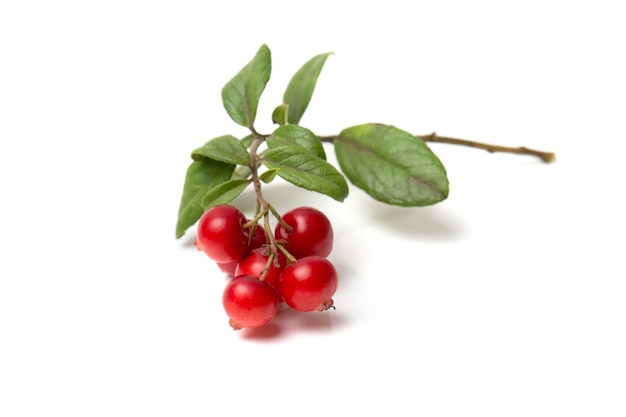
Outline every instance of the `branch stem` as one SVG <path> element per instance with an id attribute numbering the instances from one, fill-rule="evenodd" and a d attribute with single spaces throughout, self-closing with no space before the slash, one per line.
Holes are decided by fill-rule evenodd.
<path id="1" fill-rule="evenodd" d="M 555 153 L 536 150 L 525 147 L 510 147 L 483 143 L 469 140 L 446 137 L 438 135 L 434 132 L 428 135 L 416 136 L 426 142 L 444 143 L 471 147 L 485 150 L 488 152 L 493 153 L 498 152 L 518 154 L 536 156 L 546 163 L 553 163 L 556 159 Z"/>
<path id="2" fill-rule="evenodd" d="M 427 142 L 444 143 L 476 148 L 485 150 L 491 153 L 499 152 L 525 155 L 529 155 L 537 157 L 546 163 L 553 163 L 556 159 L 556 155 L 552 152 L 548 152 L 532 149 L 525 147 L 510 147 L 483 143 L 469 140 L 440 136 L 433 132 L 433 133 L 426 135 L 419 135 L 415 137 Z M 340 137 L 336 135 L 334 136 L 319 136 L 319 139 L 323 142 L 333 143 Z"/>
<path id="3" fill-rule="evenodd" d="M 249 150 L 250 160 L 250 167 L 251 175 L 257 201 L 255 217 L 258 221 L 263 216 L 263 226 L 265 230 L 266 239 L 268 240 L 270 254 L 272 258 L 275 256 L 278 250 L 274 236 L 271 229 L 269 213 L 273 208 L 263 196 L 261 188 L 261 183 L 258 172 L 258 163 L 259 157 L 257 153 L 260 145 L 263 143 L 266 137 L 255 132 L 255 138 L 251 145 Z"/>

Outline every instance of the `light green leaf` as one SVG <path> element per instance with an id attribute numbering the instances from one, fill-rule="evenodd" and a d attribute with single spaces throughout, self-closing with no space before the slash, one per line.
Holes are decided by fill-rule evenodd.
<path id="1" fill-rule="evenodd" d="M 317 80 L 327 58 L 332 53 L 325 53 L 316 56 L 305 63 L 294 75 L 290 81 L 283 96 L 283 102 L 289 105 L 288 120 L 288 124 L 298 124 L 310 101 L 316 85 Z"/>
<path id="2" fill-rule="evenodd" d="M 279 169 L 277 173 L 280 177 L 293 184 L 299 187 L 327 195 L 338 201 L 343 201 L 347 196 L 349 191 L 347 183 L 342 174 L 333 166 L 324 160 L 311 154 L 299 146 L 287 145 L 272 148 L 266 151 L 262 160 L 263 164 L 272 169 Z"/>
<path id="3" fill-rule="evenodd" d="M 287 104 L 281 104 L 275 108 L 272 114 L 272 119 L 273 123 L 281 125 L 286 125 L 288 122 L 288 115 L 289 105 Z"/>
<path id="4" fill-rule="evenodd" d="M 192 162 L 186 172 L 183 190 L 179 210 L 176 228 L 176 239 L 180 238 L 185 232 L 190 227 L 205 213 L 201 203 L 206 191 L 231 178 L 235 165 L 225 163 L 206 158 L 201 160 Z"/>
<path id="5" fill-rule="evenodd" d="M 236 165 L 249 165 L 250 160 L 248 152 L 244 144 L 239 140 L 233 136 L 229 135 L 225 135 L 212 139 L 205 143 L 202 147 L 198 148 L 192 152 L 192 158 L 195 160 L 199 160 L 203 158 L 208 158 Z"/>
<path id="6" fill-rule="evenodd" d="M 242 193 L 245 188 L 251 183 L 251 180 L 245 179 L 232 179 L 219 184 L 211 189 L 202 197 L 202 206 L 205 211 L 212 207 L 217 205 L 229 203 Z"/>
<path id="7" fill-rule="evenodd" d="M 265 183 L 267 184 L 274 180 L 279 170 L 278 168 L 274 169 L 269 169 L 259 175 L 259 179 Z"/>
<path id="8" fill-rule="evenodd" d="M 265 88 L 271 73 L 271 54 L 270 50 L 266 45 L 262 45 L 257 52 L 254 58 L 233 77 L 222 89 L 222 98 L 224 107 L 231 118 L 235 123 L 252 129 L 255 121 L 258 105 L 261 95 Z"/>
<path id="9" fill-rule="evenodd" d="M 435 204 L 448 197 L 449 185 L 445 168 L 439 159 L 424 142 L 409 133 L 392 126 L 377 124 L 364 124 L 343 130 L 334 142 L 336 155 L 341 169 L 352 183 L 365 191 L 375 199 L 392 205 L 405 206 L 423 206 Z"/>
<path id="10" fill-rule="evenodd" d="M 325 160 L 326 156 L 322 143 L 314 133 L 308 129 L 298 125 L 285 125 L 277 128 L 266 140 L 266 142 L 269 148 L 273 148 L 286 145 L 297 145 L 314 155 Z"/>

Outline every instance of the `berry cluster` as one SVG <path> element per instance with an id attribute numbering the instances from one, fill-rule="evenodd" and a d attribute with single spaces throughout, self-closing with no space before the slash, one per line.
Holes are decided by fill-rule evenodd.
<path id="1" fill-rule="evenodd" d="M 337 270 L 327 258 L 333 248 L 333 230 L 329 219 L 320 211 L 311 207 L 298 207 L 279 217 L 275 212 L 278 222 L 273 231 L 267 222 L 261 226 L 256 219 L 249 220 L 237 207 L 230 205 L 218 205 L 207 210 L 199 220 L 195 246 L 215 262 L 223 272 L 232 277 L 224 290 L 222 300 L 231 327 L 236 330 L 243 328 L 260 327 L 270 322 L 276 314 L 279 304 L 283 302 L 295 310 L 305 312 L 326 310 L 333 306 L 333 297 L 338 285 Z"/>

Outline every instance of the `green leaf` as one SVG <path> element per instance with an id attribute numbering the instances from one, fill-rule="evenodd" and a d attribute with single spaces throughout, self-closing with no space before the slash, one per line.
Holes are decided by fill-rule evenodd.
<path id="1" fill-rule="evenodd" d="M 245 188 L 251 183 L 251 180 L 245 179 L 232 179 L 219 184 L 212 188 L 203 196 L 201 204 L 204 210 L 207 210 L 212 207 L 217 205 L 229 203 L 242 193 Z"/>
<path id="2" fill-rule="evenodd" d="M 327 58 L 332 53 L 325 53 L 316 56 L 308 61 L 294 74 L 287 87 L 283 97 L 284 103 L 289 105 L 288 118 L 288 123 L 293 124 L 298 124 L 310 101 L 319 76 Z"/>
<path id="3" fill-rule="evenodd" d="M 238 124 L 252 129 L 256 118 L 257 109 L 260 97 L 265 88 L 271 73 L 271 54 L 270 50 L 266 45 L 262 45 L 257 52 L 254 58 L 233 77 L 222 89 L 222 99 L 224 107 L 232 120 Z"/>
<path id="4" fill-rule="evenodd" d="M 301 147 L 313 155 L 325 160 L 326 156 L 322 143 L 314 133 L 308 129 L 298 125 L 285 125 L 277 128 L 266 140 L 266 142 L 269 148 L 274 148 L 280 146 L 289 145 L 293 146 L 296 145 Z"/>
<path id="5" fill-rule="evenodd" d="M 192 152 L 192 158 L 197 161 L 203 158 L 208 158 L 236 165 L 249 165 L 250 160 L 248 152 L 244 144 L 239 140 L 233 136 L 229 135 L 225 135 L 212 139 L 205 143 L 202 147 L 198 148 Z"/>
<path id="6" fill-rule="evenodd" d="M 352 183 L 366 192 L 375 199 L 392 205 L 405 206 L 423 206 L 435 204 L 448 197 L 449 186 L 445 168 L 439 159 L 422 140 L 404 131 L 392 126 L 377 124 L 364 124 L 343 130 L 334 142 L 336 155 L 341 169 Z"/>
<path id="7" fill-rule="evenodd" d="M 278 169 L 278 175 L 287 181 L 299 187 L 327 195 L 338 201 L 343 201 L 348 195 L 348 185 L 342 174 L 333 166 L 324 160 L 311 154 L 299 146 L 285 145 L 269 149 L 265 153 L 262 161 L 269 169 Z"/>
<path id="8" fill-rule="evenodd" d="M 240 140 L 245 149 L 249 148 L 253 142 L 255 138 L 254 135 L 250 134 Z"/>
<path id="9" fill-rule="evenodd" d="M 190 227 L 202 216 L 204 210 L 201 204 L 203 197 L 207 191 L 221 183 L 230 179 L 234 171 L 235 165 L 225 163 L 206 158 L 201 160 L 192 162 L 186 172 L 185 180 L 179 210 L 176 228 L 176 239 L 180 238 L 185 232 Z"/>
<path id="10" fill-rule="evenodd" d="M 272 119 L 273 123 L 281 125 L 286 125 L 288 122 L 288 115 L 289 105 L 287 104 L 281 104 L 275 108 L 272 114 Z"/>
<path id="11" fill-rule="evenodd" d="M 274 180 L 279 170 L 278 168 L 274 169 L 269 169 L 261 174 L 259 175 L 259 179 L 265 183 L 267 184 Z"/>

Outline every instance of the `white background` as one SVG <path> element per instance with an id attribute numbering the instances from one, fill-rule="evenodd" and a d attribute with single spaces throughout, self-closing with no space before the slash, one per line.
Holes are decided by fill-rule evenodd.
<path id="1" fill-rule="evenodd" d="M 0 12 L 0 416 L 317 416 L 321 415 L 452 416 L 626 416 L 626 277 L 624 263 L 623 145 L 626 138 L 625 17 L 618 1 L 430 2 L 247 2 L 132 1 L 4 1 Z M 309 57 L 332 50 L 302 124 L 323 136 L 365 122 L 383 122 L 420 135 L 430 132 L 510 146 L 523 146 L 556 152 L 558 162 L 546 165 L 532 157 L 500 154 L 442 144 L 431 145 L 449 170 L 450 198 L 429 208 L 394 208 L 376 202 L 354 187 L 344 204 L 276 180 L 264 190 L 281 212 L 299 205 L 314 205 L 328 214 L 336 230 L 332 259 L 341 277 L 334 311 L 297 315 L 284 310 L 264 331 L 232 331 L 221 307 L 221 292 L 226 280 L 209 259 L 193 249 L 193 229 L 178 241 L 173 234 L 189 153 L 210 138 L 225 134 L 246 135 L 223 111 L 220 89 L 253 55 L 263 42 L 272 50 L 273 74 L 258 111 L 258 131 L 271 131 L 270 115 L 292 74 Z M 236 202 L 248 213 L 253 209 L 252 196 L 246 192 Z"/>

